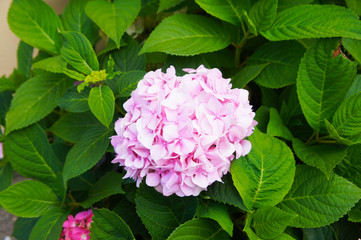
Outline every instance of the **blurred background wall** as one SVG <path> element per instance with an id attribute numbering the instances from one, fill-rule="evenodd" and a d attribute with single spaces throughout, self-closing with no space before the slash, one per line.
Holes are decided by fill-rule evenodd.
<path id="1" fill-rule="evenodd" d="M 16 52 L 19 40 L 10 30 L 7 23 L 7 13 L 10 6 L 12 0 L 0 0 L 0 77 L 5 74 L 6 76 L 10 75 L 13 70 L 13 68 L 17 66 Z M 43 0 L 46 2 L 55 10 L 57 14 L 60 14 L 69 1 L 70 0 Z"/>

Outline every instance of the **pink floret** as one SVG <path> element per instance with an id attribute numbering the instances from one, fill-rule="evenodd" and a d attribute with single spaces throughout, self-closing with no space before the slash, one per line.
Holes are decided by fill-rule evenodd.
<path id="1" fill-rule="evenodd" d="M 207 69 L 202 65 L 196 69 L 183 69 L 189 73 L 181 77 L 176 76 L 173 65 L 164 74 L 160 69 L 147 73 L 132 93 L 131 98 L 124 103 L 124 108 L 127 112 L 124 118 L 119 119 L 115 124 L 115 128 L 117 135 L 112 137 L 111 142 L 117 155 L 112 162 L 124 167 L 127 172 L 125 178 L 130 177 L 137 181 L 137 187 L 145 176 L 147 185 L 153 187 L 166 196 L 174 194 L 181 196 L 197 195 L 215 181 L 221 181 L 222 176 L 228 172 L 232 160 L 248 154 L 251 149 L 251 143 L 244 138 L 251 135 L 257 123 L 254 119 L 254 113 L 248 99 L 248 91 L 243 89 L 231 89 L 230 79 L 224 79 L 221 72 L 217 69 Z"/>
<path id="2" fill-rule="evenodd" d="M 74 217 L 71 215 L 69 215 L 67 220 L 63 223 L 63 228 L 60 239 L 58 240 L 89 240 L 90 238 L 89 233 L 90 235 L 90 231 L 89 229 L 92 222 L 92 220 L 93 214 L 91 209 L 90 209 L 86 211 L 80 212 Z"/>

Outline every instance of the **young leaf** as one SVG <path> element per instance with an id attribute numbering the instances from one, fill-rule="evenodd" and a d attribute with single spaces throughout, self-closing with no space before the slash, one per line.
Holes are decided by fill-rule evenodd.
<path id="1" fill-rule="evenodd" d="M 211 15 L 212 15 L 218 18 L 231 23 L 235 25 L 239 25 L 240 26 L 242 22 L 242 14 L 243 10 L 247 10 L 249 9 L 251 5 L 249 0 L 245 0 L 241 1 L 237 0 L 226 0 L 228 1 L 220 0 L 196 0 L 196 3 L 200 5 L 201 8 Z"/>
<path id="2" fill-rule="evenodd" d="M 249 17 L 250 19 L 254 24 L 257 30 L 258 31 L 262 31 L 267 29 L 271 26 L 274 21 L 276 17 L 278 4 L 278 0 L 260 0 L 253 5 L 249 12 Z"/>
<path id="3" fill-rule="evenodd" d="M 91 72 L 99 70 L 99 64 L 95 53 L 90 42 L 82 33 L 76 32 L 62 32 L 62 36 L 64 37 L 63 47 L 61 49 L 61 55 L 64 60 L 71 65 L 77 70 L 87 75 L 91 74 Z"/>
<path id="4" fill-rule="evenodd" d="M 265 239 L 278 239 L 277 237 L 285 230 L 291 220 L 297 216 L 296 214 L 292 214 L 279 209 L 273 206 L 267 206 L 259 209 L 254 213 L 253 218 L 253 226 L 257 235 Z"/>
<path id="5" fill-rule="evenodd" d="M 327 225 L 336 221 L 350 210 L 361 197 L 361 189 L 357 187 L 345 179 L 334 174 L 331 175 L 329 180 L 317 169 L 304 165 L 298 165 L 296 171 L 295 179 L 292 187 L 290 191 L 278 206 L 285 211 L 294 214 L 299 214 L 296 218 L 292 219 L 289 225 L 294 227 L 305 228 L 313 228 Z"/>
<path id="6" fill-rule="evenodd" d="M 145 71 L 135 70 L 134 71 L 130 71 L 122 75 L 117 81 L 116 85 L 118 94 L 117 97 L 129 97 L 132 91 L 136 89 L 138 82 L 143 78 L 146 73 Z"/>
<path id="7" fill-rule="evenodd" d="M 33 55 L 33 47 L 22 41 L 20 41 L 17 51 L 17 61 L 18 71 L 25 76 L 27 77 L 25 78 L 30 78 L 30 72 L 32 63 Z"/>
<path id="8" fill-rule="evenodd" d="M 64 184 L 70 179 L 79 175 L 91 168 L 99 161 L 104 154 L 108 146 L 109 142 L 109 138 L 112 133 L 112 130 L 107 129 L 102 126 L 95 126 L 97 127 L 90 128 L 83 134 L 81 138 L 74 146 L 69 152 L 67 156 L 65 161 L 63 174 L 64 176 Z"/>
<path id="9" fill-rule="evenodd" d="M 90 43 L 94 43 L 95 40 L 98 35 L 98 30 L 96 26 L 89 17 L 85 14 L 85 7 L 89 0 L 71 0 L 65 8 L 63 14 L 61 15 L 61 19 L 63 23 L 65 31 L 70 31 L 79 32 L 85 35 L 90 42 Z"/>
<path id="10" fill-rule="evenodd" d="M 16 171 L 25 177 L 37 179 L 51 186 L 54 186 L 57 178 L 57 173 L 62 169 L 59 161 L 56 157 L 49 143 L 45 132 L 37 123 L 28 127 L 11 133 L 7 135 L 4 148 L 8 159 Z"/>
<path id="11" fill-rule="evenodd" d="M 192 219 L 196 211 L 197 203 L 197 199 L 193 197 L 181 198 L 175 196 L 165 197 L 152 188 L 145 187 L 143 183 L 138 190 L 136 196 L 136 204 L 137 212 L 153 239 L 164 239 L 177 227 L 188 220 Z"/>
<path id="12" fill-rule="evenodd" d="M 104 86 L 95 87 L 91 89 L 89 96 L 88 103 L 91 111 L 102 124 L 108 128 L 113 118 L 114 112 L 115 103 L 115 99 L 112 91 L 108 86 L 102 85 Z"/>
<path id="13" fill-rule="evenodd" d="M 18 88 L 15 94 L 9 110 L 6 115 L 7 128 L 6 129 L 7 134 L 14 130 L 22 128 L 38 121 L 50 113 L 57 105 L 57 99 L 61 97 L 73 84 L 74 81 L 63 75 L 47 73 L 44 73 L 28 80 Z M 23 116 L 20 119 L 19 116 Z"/>
<path id="14" fill-rule="evenodd" d="M 160 0 L 159 5 L 158 12 L 161 12 L 168 9 L 176 6 L 185 1 L 186 0 Z"/>
<path id="15" fill-rule="evenodd" d="M 345 97 L 347 92 L 354 80 L 356 73 L 356 65 L 339 54 L 335 59 L 332 55 L 332 51 L 336 49 L 338 45 L 338 39 L 323 39 L 315 42 L 307 51 L 300 64 L 297 80 L 297 92 L 302 110 L 310 126 L 317 131 L 325 132 L 325 126 L 324 119 L 330 120 L 340 104 Z"/>
<path id="16" fill-rule="evenodd" d="M 270 108 L 270 118 L 269 122 L 267 126 L 267 134 L 271 136 L 277 137 L 281 137 L 287 140 L 292 141 L 293 136 L 289 129 L 285 126 L 278 112 L 275 108 Z"/>
<path id="17" fill-rule="evenodd" d="M 231 172 L 234 183 L 242 198 L 246 207 L 251 210 L 257 209 L 264 206 L 270 206 L 275 205 L 281 201 L 287 193 L 291 187 L 295 171 L 295 163 L 292 151 L 289 148 L 285 143 L 275 138 L 256 130 L 249 139 L 252 144 L 252 150 L 246 157 L 242 157 L 232 162 L 231 168 Z"/>
<path id="18" fill-rule="evenodd" d="M 356 14 L 349 10 L 343 7 L 334 5 L 300 5 L 284 10 L 278 14 L 272 26 L 268 29 L 260 32 L 261 34 L 269 40 L 274 41 L 288 40 L 293 39 L 316 38 L 339 37 L 345 37 L 357 39 L 361 39 L 361 22 Z"/>
<path id="19" fill-rule="evenodd" d="M 294 150 L 297 156 L 305 163 L 310 166 L 316 167 L 322 171 L 327 177 L 329 179 L 332 171 L 335 166 L 345 158 L 347 152 L 347 148 L 342 145 L 335 145 L 331 147 L 327 144 L 323 144 L 308 146 L 298 139 L 294 138 L 292 141 Z"/>
<path id="20" fill-rule="evenodd" d="M 203 239 L 216 240 L 220 239 L 225 240 L 230 239 L 228 235 L 214 220 L 208 219 L 199 218 L 197 219 L 193 219 L 186 222 L 178 227 L 166 240 L 183 239 Z"/>
<path id="21" fill-rule="evenodd" d="M 0 163 L 0 191 L 2 191 L 11 185 L 13 178 L 13 169 L 9 162 L 5 161 L 6 160 L 1 160 Z"/>
<path id="22" fill-rule="evenodd" d="M 338 133 L 341 137 L 349 139 L 354 142 L 361 141 L 360 132 L 361 134 L 361 93 L 352 96 L 344 100 L 335 113 L 333 117 L 332 124 L 335 128 Z"/>
<path id="23" fill-rule="evenodd" d="M 305 48 L 301 45 L 293 41 L 286 41 L 282 42 L 274 42 L 268 43 L 258 48 L 247 61 L 247 66 L 259 65 L 264 64 L 270 64 L 265 67 L 261 73 L 256 77 L 254 81 L 258 84 L 264 87 L 273 88 L 280 88 L 289 85 L 293 84 L 296 82 L 298 67 L 302 57 L 304 56 Z"/>
<path id="24" fill-rule="evenodd" d="M 182 14 L 178 14 L 165 18 L 150 35 L 140 52 L 140 54 L 150 52 L 156 52 L 158 51 L 181 56 L 187 56 L 216 51 L 227 47 L 231 42 L 229 32 L 217 22 L 210 18 L 198 15 Z"/>
<path id="25" fill-rule="evenodd" d="M 93 209 L 94 216 L 93 217 L 93 221 L 91 225 L 91 231 L 90 235 L 91 239 L 98 240 L 106 239 L 111 240 L 121 239 L 128 240 L 134 240 L 135 238 L 132 233 L 128 225 L 115 213 L 107 209 Z"/>
<path id="26" fill-rule="evenodd" d="M 68 113 L 64 115 L 50 127 L 49 131 L 53 132 L 54 134 L 67 141 L 75 143 L 79 141 L 84 133 L 89 129 L 96 126 L 100 126 L 100 123 L 94 116 L 90 111 L 82 113 Z"/>
<path id="27" fill-rule="evenodd" d="M 30 235 L 29 240 L 36 240 L 40 239 L 47 240 L 51 240 L 58 239 L 62 230 L 62 226 L 64 222 L 67 218 L 69 214 L 68 212 L 61 211 L 58 209 L 55 210 L 47 213 L 40 218 L 39 219 L 32 230 Z"/>
<path id="28" fill-rule="evenodd" d="M 85 208 L 89 208 L 93 204 L 101 200 L 102 199 L 115 194 L 123 194 L 125 193 L 122 189 L 121 185 L 123 180 L 122 179 L 122 175 L 114 171 L 111 171 L 106 174 L 95 183 L 93 187 L 89 190 L 87 199 L 83 202 L 80 204 Z"/>
<path id="29" fill-rule="evenodd" d="M 85 112 L 89 110 L 88 99 L 90 91 L 90 88 L 85 88 L 80 94 L 76 89 L 76 87 L 72 87 L 74 88 L 69 89 L 62 97 L 58 99 L 58 105 L 65 110 L 70 112 L 79 113 Z"/>
<path id="30" fill-rule="evenodd" d="M 247 84 L 258 76 L 270 63 L 264 63 L 266 64 L 254 65 L 246 66 L 234 76 L 232 78 L 232 86 L 235 88 L 244 88 Z"/>
<path id="31" fill-rule="evenodd" d="M 232 237 L 233 235 L 233 223 L 231 219 L 226 205 L 221 204 L 213 201 L 211 200 L 200 199 L 196 214 L 197 217 L 205 218 L 209 218 L 214 220 L 217 221 L 220 226 Z"/>
<path id="32" fill-rule="evenodd" d="M 109 36 L 116 44 L 119 49 L 120 45 L 120 40 L 122 36 L 126 30 L 132 23 L 134 21 L 140 10 L 140 0 L 115 0 L 111 2 L 102 0 L 97 0 L 89 2 L 86 6 L 85 9 L 86 14 Z"/>
<path id="33" fill-rule="evenodd" d="M 59 50 L 61 46 L 61 37 L 58 32 L 58 28 L 62 28 L 60 20 L 52 8 L 41 0 L 35 0 L 31 1 L 25 0 L 14 0 L 12 3 L 8 13 L 8 24 L 13 33 L 23 41 L 36 48 L 55 54 L 59 53 Z"/>
<path id="34" fill-rule="evenodd" d="M 27 181 L 23 181 L 13 185 L 0 193 L 0 203 L 8 212 L 17 216 L 24 217 L 38 217 L 50 211 L 60 207 L 60 203 L 51 188 L 41 182 L 29 180 Z"/>

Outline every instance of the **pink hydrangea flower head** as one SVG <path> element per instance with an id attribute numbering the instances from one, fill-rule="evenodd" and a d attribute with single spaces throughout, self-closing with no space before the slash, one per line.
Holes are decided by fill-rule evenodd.
<path id="1" fill-rule="evenodd" d="M 113 136 L 111 142 L 115 150 L 116 157 L 112 162 L 124 167 L 127 173 L 124 177 L 130 177 L 137 181 L 137 187 L 144 177 L 147 185 L 153 187 L 166 196 L 174 194 L 181 196 L 197 195 L 215 181 L 221 181 L 222 176 L 229 171 L 231 162 L 235 158 L 248 154 L 251 149 L 251 143 L 244 138 L 251 135 L 257 123 L 254 119 L 254 113 L 248 99 L 248 91 L 241 89 L 231 89 L 230 79 L 224 79 L 221 72 L 217 69 L 207 69 L 202 65 L 196 69 L 184 69 L 187 74 L 181 77 L 176 76 L 173 65 L 164 74 L 160 69 L 147 73 L 132 93 L 130 98 L 123 104 L 127 114 L 115 123 L 116 136 Z"/>
<path id="2" fill-rule="evenodd" d="M 91 209 L 90 209 L 86 211 L 80 212 L 73 217 L 72 215 L 69 215 L 67 220 L 63 223 L 63 230 L 61 234 L 60 240 L 89 240 L 90 238 L 89 233 L 90 235 L 90 226 L 92 222 L 92 220 L 93 214 Z"/>

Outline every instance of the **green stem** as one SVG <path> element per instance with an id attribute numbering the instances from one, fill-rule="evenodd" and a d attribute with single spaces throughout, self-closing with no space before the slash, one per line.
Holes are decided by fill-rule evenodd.
<path id="1" fill-rule="evenodd" d="M 309 144 L 313 139 L 315 137 L 316 133 L 315 131 L 311 136 L 305 143 L 305 145 Z"/>

